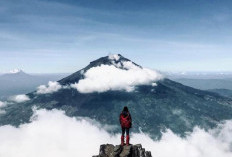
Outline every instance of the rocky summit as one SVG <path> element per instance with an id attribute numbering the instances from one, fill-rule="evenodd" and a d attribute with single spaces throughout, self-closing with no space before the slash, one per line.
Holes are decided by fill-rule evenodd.
<path id="1" fill-rule="evenodd" d="M 100 146 L 99 155 L 92 156 L 95 157 L 152 157 L 151 152 L 149 151 L 145 151 L 145 149 L 141 147 L 143 146 L 140 144 L 126 146 L 117 145 L 115 146 L 111 144 L 104 144 Z"/>

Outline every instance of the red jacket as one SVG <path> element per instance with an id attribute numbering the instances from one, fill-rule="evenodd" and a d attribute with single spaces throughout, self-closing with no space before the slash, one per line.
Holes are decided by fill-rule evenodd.
<path id="1" fill-rule="evenodd" d="M 120 121 L 120 123 L 122 128 L 131 128 L 132 122 L 132 120 L 129 112 L 125 113 L 122 112 L 120 115 L 120 119 L 119 117 Z"/>

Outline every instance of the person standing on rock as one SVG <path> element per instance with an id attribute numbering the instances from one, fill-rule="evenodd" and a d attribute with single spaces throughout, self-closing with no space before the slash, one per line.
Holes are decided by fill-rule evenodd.
<path id="1" fill-rule="evenodd" d="M 122 131 L 121 140 L 121 145 L 124 145 L 125 144 L 124 141 L 124 135 L 126 131 L 126 146 L 127 145 L 129 145 L 129 138 L 130 140 L 129 133 L 129 129 L 131 128 L 132 124 L 132 119 L 127 106 L 125 106 L 122 111 L 120 115 L 119 121 L 120 121 Z"/>

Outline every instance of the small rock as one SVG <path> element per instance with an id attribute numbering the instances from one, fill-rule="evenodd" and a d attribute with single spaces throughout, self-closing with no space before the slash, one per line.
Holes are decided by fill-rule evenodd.
<path id="1" fill-rule="evenodd" d="M 114 157 L 119 157 L 121 152 L 122 152 L 123 147 L 120 145 L 116 145 L 114 149 Z"/>

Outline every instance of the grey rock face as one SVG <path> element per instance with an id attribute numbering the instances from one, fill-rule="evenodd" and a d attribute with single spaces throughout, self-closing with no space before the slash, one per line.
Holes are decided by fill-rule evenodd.
<path id="1" fill-rule="evenodd" d="M 126 146 L 117 145 L 115 146 L 111 144 L 104 144 L 100 146 L 99 155 L 93 156 L 94 157 L 152 157 L 152 156 L 150 151 L 145 151 L 145 149 L 141 147 L 143 146 L 140 144 Z"/>

